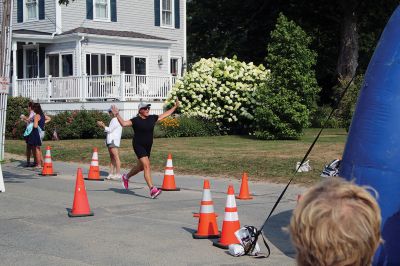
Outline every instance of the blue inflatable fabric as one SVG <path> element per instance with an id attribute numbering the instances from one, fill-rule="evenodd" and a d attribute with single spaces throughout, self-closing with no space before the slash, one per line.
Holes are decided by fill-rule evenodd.
<path id="1" fill-rule="evenodd" d="M 353 180 L 360 185 L 367 185 L 373 187 L 379 194 L 378 202 L 382 213 L 382 237 L 385 241 L 375 254 L 373 265 L 400 265 L 400 7 L 398 7 L 393 14 L 385 28 L 368 67 L 352 121 L 340 169 L 340 175 L 348 180 Z"/>

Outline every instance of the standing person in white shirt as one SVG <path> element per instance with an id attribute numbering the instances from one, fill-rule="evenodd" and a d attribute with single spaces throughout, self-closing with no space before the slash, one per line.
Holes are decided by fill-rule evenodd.
<path id="1" fill-rule="evenodd" d="M 106 127 L 103 121 L 97 121 L 97 125 L 104 128 L 104 130 L 107 134 L 106 141 L 106 145 L 108 148 L 109 153 L 111 162 L 110 163 L 110 172 L 106 179 L 110 179 L 117 180 L 121 178 L 120 171 L 120 166 L 121 166 L 118 149 L 120 145 L 120 143 L 122 132 L 122 128 L 116 117 L 112 112 L 111 108 L 107 110 L 109 114 L 112 118 L 108 127 Z"/>

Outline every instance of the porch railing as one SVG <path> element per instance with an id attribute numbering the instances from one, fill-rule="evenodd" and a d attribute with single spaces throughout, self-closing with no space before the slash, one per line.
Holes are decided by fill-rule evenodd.
<path id="1" fill-rule="evenodd" d="M 176 82 L 177 78 L 173 76 L 164 76 L 134 75 L 121 73 L 120 75 L 107 75 L 91 76 L 85 75 L 81 76 L 59 77 L 54 77 L 26 79 L 17 79 L 13 88 L 13 95 L 27 97 L 33 100 L 40 101 L 80 101 L 103 100 L 113 99 L 123 101 L 130 100 L 149 99 L 158 99 L 162 100 L 167 98 L 172 87 Z"/>

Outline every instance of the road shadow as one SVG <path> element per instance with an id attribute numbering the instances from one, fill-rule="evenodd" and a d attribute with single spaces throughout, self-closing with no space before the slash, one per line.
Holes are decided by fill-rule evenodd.
<path id="1" fill-rule="evenodd" d="M 138 197 L 150 199 L 152 199 L 151 197 L 147 196 L 140 195 L 135 193 L 135 192 L 130 189 L 128 190 L 121 188 L 122 189 L 116 188 L 110 188 L 107 190 L 112 191 L 116 193 L 122 194 L 131 195 Z"/>
<path id="2" fill-rule="evenodd" d="M 266 237 L 266 240 L 270 242 L 283 253 L 288 257 L 295 258 L 296 253 L 294 248 L 291 242 L 289 233 L 284 228 L 288 228 L 292 214 L 292 210 L 288 210 L 277 214 L 270 217 L 267 223 L 263 229 L 264 236 Z M 259 244 L 261 245 L 262 240 Z"/>
<path id="3" fill-rule="evenodd" d="M 35 176 L 38 176 L 37 173 L 33 173 L 31 177 L 31 175 L 21 175 L 13 173 L 3 169 L 3 178 L 5 183 L 26 183 L 22 180 L 33 180 L 38 179 L 40 178 Z"/>

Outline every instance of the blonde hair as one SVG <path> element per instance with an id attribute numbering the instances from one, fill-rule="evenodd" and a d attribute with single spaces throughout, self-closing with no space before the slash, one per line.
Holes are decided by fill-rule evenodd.
<path id="1" fill-rule="evenodd" d="M 291 237 L 297 251 L 297 264 L 303 266 L 321 266 L 370 265 L 374 254 L 381 241 L 380 227 L 381 221 L 380 209 L 374 197 L 364 188 L 337 178 L 330 178 L 330 179 L 314 186 L 303 195 L 293 213 L 290 224 L 290 231 Z"/>

